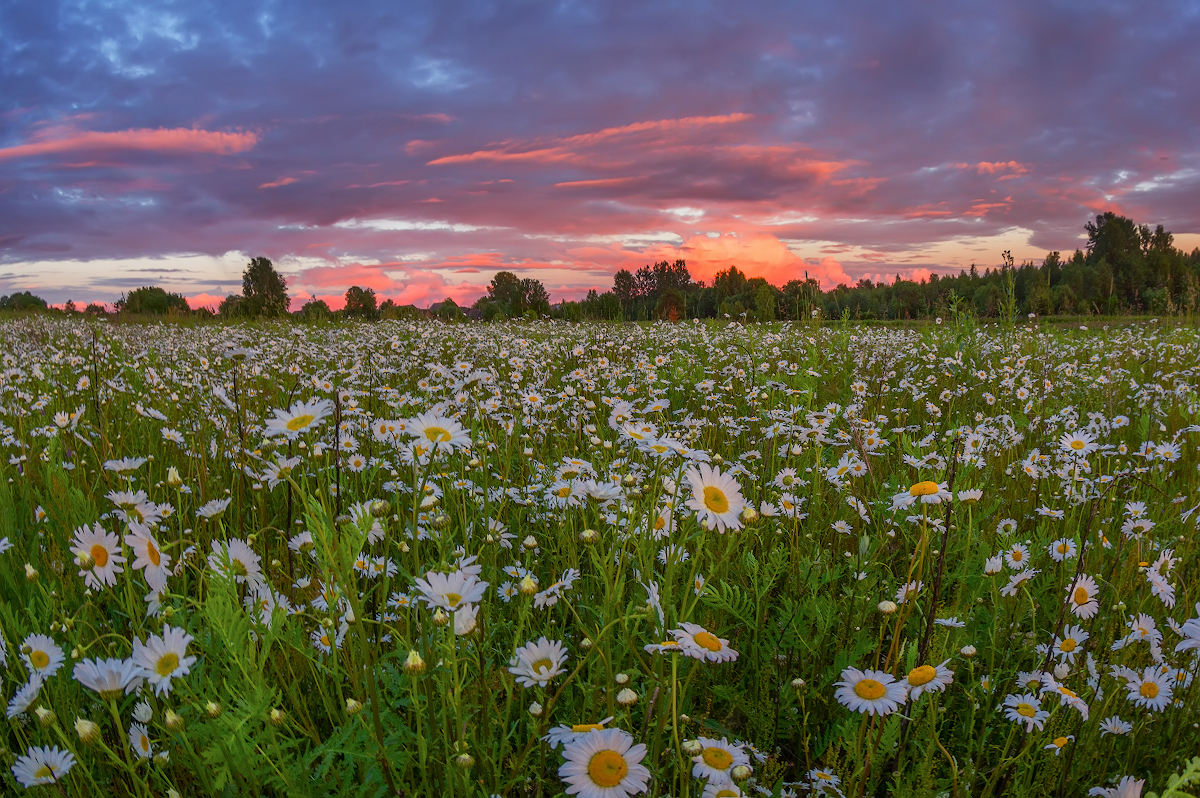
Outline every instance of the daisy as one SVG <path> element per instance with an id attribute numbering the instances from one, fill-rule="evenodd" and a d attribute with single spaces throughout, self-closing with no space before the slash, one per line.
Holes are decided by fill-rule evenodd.
<path id="1" fill-rule="evenodd" d="M 610 716 L 596 723 L 571 725 L 563 724 L 553 727 L 541 739 L 549 744 L 552 750 L 562 745 L 575 741 L 579 737 L 592 732 L 603 730 L 606 724 L 612 721 L 614 717 Z"/>
<path id="2" fill-rule="evenodd" d="M 148 759 L 153 755 L 153 749 L 148 734 L 146 726 L 140 723 L 131 723 L 128 736 L 131 748 L 139 758 Z"/>
<path id="3" fill-rule="evenodd" d="M 710 530 L 716 529 L 722 534 L 726 529 L 735 530 L 743 528 L 739 515 L 745 506 L 738 483 L 728 473 L 722 474 L 719 468 L 711 468 L 704 462 L 697 467 L 690 467 L 684 475 L 692 489 L 693 495 L 686 503 L 687 507 L 696 512 L 697 521 Z"/>
<path id="4" fill-rule="evenodd" d="M 197 517 L 211 520 L 220 517 L 231 504 L 232 499 L 228 498 L 224 499 L 215 499 L 208 502 L 199 508 L 196 512 Z"/>
<path id="5" fill-rule="evenodd" d="M 36 674 L 30 676 L 30 681 L 14 694 L 7 707 L 7 717 L 11 719 L 27 711 L 37 699 L 43 684 L 42 678 Z"/>
<path id="6" fill-rule="evenodd" d="M 186 676 L 190 671 L 190 666 L 195 663 L 196 657 L 186 655 L 186 647 L 194 638 L 179 628 L 174 628 L 164 625 L 162 637 L 151 635 L 144 644 L 139 639 L 134 638 L 132 660 L 142 668 L 145 677 L 155 689 L 156 694 L 160 695 L 171 692 L 171 679 Z"/>
<path id="7" fill-rule="evenodd" d="M 143 569 L 145 581 L 153 591 L 162 592 L 165 588 L 171 560 L 171 556 L 163 552 L 149 528 L 135 521 L 129 521 L 130 534 L 125 535 L 124 542 L 133 549 L 135 558 L 131 566 L 134 570 Z"/>
<path id="8" fill-rule="evenodd" d="M 311 399 L 304 402 L 295 402 L 288 410 L 274 409 L 272 418 L 267 419 L 264 424 L 266 436 L 282 435 L 289 440 L 295 440 L 302 434 L 320 425 L 324 419 L 333 412 L 333 402 L 323 399 Z"/>
<path id="9" fill-rule="evenodd" d="M 1094 787 L 1089 790 L 1088 795 L 1104 798 L 1140 798 L 1146 780 L 1135 780 L 1132 776 L 1126 775 L 1113 787 L 1108 788 L 1102 787 Z"/>
<path id="10" fill-rule="evenodd" d="M 1007 585 L 1000 591 L 1002 596 L 1015 596 L 1021 586 L 1027 581 L 1031 579 L 1040 572 L 1036 569 L 1028 568 L 1011 576 Z"/>
<path id="11" fill-rule="evenodd" d="M 853 711 L 875 715 L 886 715 L 895 711 L 906 699 L 906 683 L 896 681 L 892 675 L 882 671 L 871 670 L 861 671 L 856 668 L 848 667 L 842 671 L 835 695 L 838 701 Z"/>
<path id="12" fill-rule="evenodd" d="M 81 562 L 79 576 L 83 577 L 87 587 L 100 591 L 105 586 L 112 586 L 116 584 L 116 574 L 124 572 L 118 564 L 127 562 L 121 551 L 119 538 L 115 533 L 107 532 L 97 523 L 91 528 L 83 525 L 76 530 L 71 550 Z"/>
<path id="13" fill-rule="evenodd" d="M 438 607 L 448 611 L 455 611 L 460 605 L 478 603 L 484 596 L 490 583 L 479 581 L 474 574 L 469 574 L 461 569 L 449 574 L 443 574 L 431 571 L 426 574 L 426 579 L 416 579 L 415 584 L 427 606 L 431 609 Z"/>
<path id="14" fill-rule="evenodd" d="M 470 448 L 472 440 L 460 424 L 453 419 L 430 412 L 426 412 L 406 421 L 406 432 L 415 439 L 431 445 L 436 449 L 447 450 Z"/>
<path id="15" fill-rule="evenodd" d="M 1029 560 L 1029 552 L 1027 547 L 1023 544 L 1017 543 L 1007 550 L 1004 556 L 1009 567 L 1014 570 L 1019 570 L 1025 568 Z"/>
<path id="16" fill-rule="evenodd" d="M 1108 734 L 1125 735 L 1130 733 L 1133 729 L 1133 725 L 1123 720 L 1118 716 L 1111 716 L 1100 722 L 1101 736 Z"/>
<path id="17" fill-rule="evenodd" d="M 1091 619 L 1098 610 L 1098 588 L 1094 579 L 1090 575 L 1082 574 L 1075 581 L 1073 585 L 1068 585 L 1067 590 L 1070 595 L 1071 610 L 1077 616 L 1084 619 Z"/>
<path id="18" fill-rule="evenodd" d="M 265 582 L 260 565 L 261 557 L 254 552 L 246 542 L 240 539 L 234 538 L 225 542 L 212 540 L 212 553 L 207 559 L 210 569 L 223 576 L 228 575 L 233 576 L 238 584 L 247 584 L 252 590 L 261 587 Z"/>
<path id="19" fill-rule="evenodd" d="M 944 691 L 948 685 L 952 683 L 954 675 L 952 671 L 945 667 L 949 659 L 937 666 L 922 665 L 915 668 L 909 672 L 903 684 L 907 687 L 909 701 L 916 701 L 923 693 Z"/>
<path id="20" fill-rule="evenodd" d="M 1154 666 L 1148 666 L 1139 677 L 1135 672 L 1132 679 L 1127 680 L 1126 687 L 1128 691 L 1127 699 L 1139 706 L 1156 711 L 1164 710 L 1171 702 L 1173 683 L 1171 679 Z"/>
<path id="21" fill-rule="evenodd" d="M 717 637 L 700 626 L 692 623 L 681 623 L 681 629 L 671 630 L 670 634 L 677 640 L 686 655 L 694 658 L 711 662 L 724 662 L 735 661 L 739 656 L 738 652 L 728 647 L 728 640 Z"/>
<path id="22" fill-rule="evenodd" d="M 549 641 L 544 635 L 536 642 L 530 642 L 516 650 L 507 670 L 517 677 L 516 682 L 526 687 L 540 686 L 545 687 L 555 677 L 565 672 L 564 665 L 568 657 L 567 652 L 560 641 Z"/>
<path id="23" fill-rule="evenodd" d="M 53 676 L 60 668 L 64 660 L 63 650 L 49 636 L 38 634 L 30 634 L 22 643 L 22 650 L 28 649 L 28 653 L 23 653 L 22 657 L 33 674 L 43 679 Z"/>
<path id="24" fill-rule="evenodd" d="M 896 599 L 897 604 L 905 604 L 911 597 L 915 597 L 923 587 L 923 582 L 918 580 L 909 582 L 897 589 L 896 595 Z"/>
<path id="25" fill-rule="evenodd" d="M 73 767 L 75 760 L 71 752 L 48 746 L 46 747 L 30 747 L 25 755 L 17 758 L 11 769 L 16 780 L 27 788 L 34 786 L 55 783 Z"/>
<path id="26" fill-rule="evenodd" d="M 1020 695 L 1008 695 L 1004 702 L 1006 719 L 1024 724 L 1027 732 L 1031 732 L 1035 726 L 1040 731 L 1049 715 L 1048 711 L 1041 709 L 1040 702 L 1035 695 L 1028 693 Z"/>
<path id="27" fill-rule="evenodd" d="M 96 659 L 84 659 L 76 664 L 73 671 L 74 678 L 84 686 L 98 693 L 105 700 L 118 698 L 122 693 L 128 694 L 140 689 L 144 680 L 142 670 L 132 659 L 123 660 L 111 658 L 106 660 Z"/>
<path id="28" fill-rule="evenodd" d="M 632 736 L 621 729 L 606 729 L 587 734 L 564 746 L 563 755 L 566 761 L 559 769 L 559 777 L 568 785 L 565 791 L 567 795 L 578 795 L 582 798 L 621 798 L 646 791 L 650 778 L 650 771 L 640 763 L 646 754 L 646 746 L 641 744 L 634 745 Z"/>
<path id="29" fill-rule="evenodd" d="M 906 509 L 919 501 L 923 504 L 939 504 L 953 499 L 946 483 L 939 483 L 932 481 L 923 481 L 913 485 L 906 491 L 893 495 L 892 504 L 893 510 L 900 509 Z"/>
<path id="30" fill-rule="evenodd" d="M 727 782 L 713 781 L 706 784 L 703 792 L 701 798 L 742 798 L 746 795 L 739 786 L 732 782 Z"/>
<path id="31" fill-rule="evenodd" d="M 724 737 L 719 740 L 700 736 L 697 740 L 701 747 L 701 752 L 692 758 L 693 764 L 692 775 L 696 778 L 707 779 L 711 782 L 733 782 L 729 772 L 738 765 L 748 765 L 750 761 L 742 746 L 732 744 Z"/>
<path id="32" fill-rule="evenodd" d="M 1062 751 L 1069 742 L 1074 740 L 1074 735 L 1071 735 L 1056 737 L 1051 743 L 1043 747 L 1047 750 L 1053 749 L 1056 756 L 1060 755 Z"/>
<path id="33" fill-rule="evenodd" d="M 1078 456 L 1085 456 L 1095 451 L 1098 447 L 1093 436 L 1085 432 L 1079 431 L 1065 433 L 1059 440 L 1060 447 L 1068 454 Z"/>
<path id="34" fill-rule="evenodd" d="M 1089 634 L 1079 626 L 1069 625 L 1063 629 L 1061 636 L 1053 643 L 1052 648 L 1054 656 L 1073 664 L 1076 656 L 1081 652 L 1081 647 L 1089 638 Z"/>
<path id="35" fill-rule="evenodd" d="M 1017 527 L 1017 522 L 1013 519 L 1007 518 L 1000 521 L 997 526 L 996 533 L 999 535 L 1004 535 L 1006 536 L 1016 531 Z"/>
<path id="36" fill-rule="evenodd" d="M 1050 556 L 1057 562 L 1062 562 L 1075 556 L 1078 547 L 1072 539 L 1062 538 L 1051 543 L 1048 548 Z"/>

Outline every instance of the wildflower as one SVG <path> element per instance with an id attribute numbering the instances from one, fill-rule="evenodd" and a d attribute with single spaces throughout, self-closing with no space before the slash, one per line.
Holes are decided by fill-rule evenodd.
<path id="1" fill-rule="evenodd" d="M 716 529 L 722 533 L 727 529 L 736 530 L 743 528 L 739 515 L 745 506 L 738 483 L 728 473 L 722 474 L 719 468 L 711 468 L 702 462 L 697 468 L 693 467 L 688 469 L 685 476 L 693 491 L 693 495 L 686 503 L 688 508 L 694 510 L 697 515 L 697 521 L 710 530 Z"/>
<path id="2" fill-rule="evenodd" d="M 432 571 L 428 572 L 425 579 L 416 579 L 415 584 L 427 606 L 432 609 L 438 607 L 448 611 L 453 611 L 463 604 L 478 603 L 484 596 L 490 583 L 479 581 L 474 574 L 469 574 L 461 569 L 450 574 L 442 574 Z"/>
<path id="3" fill-rule="evenodd" d="M 150 635 L 145 643 L 135 638 L 132 658 L 142 669 L 145 677 L 155 689 L 156 694 L 161 695 L 171 692 L 171 679 L 186 676 L 190 671 L 191 665 L 195 663 L 196 657 L 186 655 L 186 647 L 194 638 L 180 629 L 164 625 L 162 636 Z"/>
<path id="4" fill-rule="evenodd" d="M 1039 573 L 1039 570 L 1028 568 L 1011 576 L 1007 585 L 1000 591 L 1002 596 L 1014 596 L 1025 582 L 1031 579 Z"/>
<path id="5" fill-rule="evenodd" d="M 1082 644 L 1089 640 L 1089 634 L 1079 626 L 1069 625 L 1064 628 L 1061 634 L 1052 646 L 1054 656 L 1073 664 L 1076 656 L 1080 653 Z"/>
<path id="6" fill-rule="evenodd" d="M 923 582 L 916 580 L 907 583 L 899 588 L 896 593 L 896 603 L 901 605 L 906 604 L 910 597 L 915 597 L 923 587 Z"/>
<path id="7" fill-rule="evenodd" d="M 16 692 L 8 704 L 6 716 L 11 719 L 26 712 L 38 698 L 44 680 L 34 672 L 26 684 Z"/>
<path id="8" fill-rule="evenodd" d="M 530 642 L 516 651 L 507 670 L 516 676 L 517 683 L 527 687 L 540 686 L 545 688 L 554 677 L 566 671 L 564 665 L 568 656 L 566 650 L 560 641 L 549 641 L 544 635 L 536 642 Z"/>
<path id="9" fill-rule="evenodd" d="M 220 517 L 230 505 L 233 499 L 227 498 L 225 499 L 215 499 L 207 502 L 196 511 L 197 518 L 198 517 L 210 520 Z"/>
<path id="10" fill-rule="evenodd" d="M 906 683 L 896 681 L 892 675 L 882 671 L 871 670 L 861 671 L 856 668 L 848 667 L 842 671 L 835 695 L 838 701 L 853 711 L 874 715 L 886 715 L 896 711 L 906 699 Z"/>
<path id="11" fill-rule="evenodd" d="M 57 746 L 47 747 L 30 747 L 26 754 L 17 758 L 11 769 L 16 780 L 26 788 L 40 785 L 57 783 L 74 765 L 76 760 L 71 752 L 60 750 Z"/>
<path id="12" fill-rule="evenodd" d="M 582 798 L 621 798 L 645 791 L 650 779 L 650 771 L 640 763 L 646 754 L 646 747 L 641 744 L 634 745 L 632 736 L 620 729 L 607 729 L 588 734 L 565 745 L 563 755 L 566 761 L 559 769 L 559 777 L 568 785 L 566 792 L 570 795 L 578 795 Z"/>
<path id="13" fill-rule="evenodd" d="M 1062 538 L 1050 544 L 1049 549 L 1050 556 L 1057 562 L 1062 562 L 1075 556 L 1078 547 L 1072 539 Z"/>
<path id="14" fill-rule="evenodd" d="M 551 728 L 541 739 L 549 744 L 552 750 L 574 741 L 584 735 L 605 729 L 606 725 L 614 719 L 610 716 L 595 723 L 588 723 L 571 725 L 561 724 Z M 531 714 L 540 715 L 541 707 L 535 704 L 539 708 L 537 713 L 532 712 L 533 707 L 530 708 Z"/>
<path id="15" fill-rule="evenodd" d="M 1044 749 L 1049 750 L 1053 750 L 1056 756 L 1060 755 L 1067 743 L 1074 740 L 1074 736 L 1071 735 L 1056 737 L 1051 743 L 1044 746 Z"/>
<path id="16" fill-rule="evenodd" d="M 128 694 L 137 691 L 142 686 L 144 679 L 141 668 L 131 658 L 124 660 L 112 658 L 108 659 L 84 659 L 75 664 L 73 677 L 84 686 L 98 693 L 106 700 L 118 698 L 122 693 Z"/>
<path id="17" fill-rule="evenodd" d="M 629 706 L 635 703 L 639 700 L 638 693 L 627 687 L 619 691 L 616 698 L 617 702 L 623 706 Z"/>
<path id="18" fill-rule="evenodd" d="M 302 434 L 320 425 L 325 417 L 333 413 L 333 403 L 324 399 L 312 399 L 294 403 L 289 410 L 274 409 L 272 418 L 267 419 L 264 424 L 265 432 L 268 436 L 282 435 L 289 440 L 296 440 Z"/>
<path id="19" fill-rule="evenodd" d="M 76 530 L 71 551 L 76 554 L 81 567 L 78 575 L 83 577 L 87 587 L 97 590 L 116 584 L 116 575 L 124 571 L 118 564 L 127 562 L 121 550 L 118 536 L 103 529 L 97 522 L 92 528 L 81 526 Z"/>
<path id="20" fill-rule="evenodd" d="M 1082 574 L 1072 584 L 1067 586 L 1067 590 L 1070 596 L 1070 603 L 1072 612 L 1079 617 L 1086 619 L 1092 618 L 1098 610 L 1098 588 L 1094 579 L 1090 575 Z"/>
<path id="21" fill-rule="evenodd" d="M 1170 705 L 1173 688 L 1172 681 L 1154 666 L 1148 666 L 1139 677 L 1136 673 L 1132 673 L 1132 678 L 1127 680 L 1128 699 L 1139 706 L 1156 711 L 1161 711 Z"/>
<path id="22" fill-rule="evenodd" d="M 1059 443 L 1064 452 L 1077 456 L 1085 456 L 1095 451 L 1098 447 L 1093 437 L 1089 433 L 1078 431 L 1065 433 L 1060 439 Z"/>
<path id="23" fill-rule="evenodd" d="M 1101 736 L 1108 734 L 1125 735 L 1130 733 L 1133 729 L 1133 725 L 1123 720 L 1118 716 L 1111 716 L 1100 722 Z"/>
<path id="24" fill-rule="evenodd" d="M 207 561 L 210 568 L 215 572 L 223 576 L 232 576 L 238 584 L 244 584 L 254 590 L 266 584 L 261 569 L 261 557 L 253 551 L 244 540 L 236 538 L 226 541 L 212 540 L 212 552 Z"/>
<path id="25" fill-rule="evenodd" d="M 914 484 L 907 490 L 893 496 L 892 503 L 893 510 L 900 509 L 906 509 L 919 501 L 923 504 L 940 504 L 945 501 L 950 501 L 952 497 L 946 484 L 929 481 L 925 481 Z"/>
<path id="26" fill-rule="evenodd" d="M 904 681 L 910 701 L 916 701 L 923 693 L 944 691 L 949 684 L 953 682 L 954 672 L 945 667 L 949 659 L 937 666 L 920 665 L 910 671 Z"/>
<path id="27" fill-rule="evenodd" d="M 1048 711 L 1041 709 L 1040 701 L 1032 694 L 1028 693 L 1020 695 L 1008 695 L 1004 702 L 1006 719 L 1024 724 L 1027 732 L 1031 732 L 1035 726 L 1040 731 L 1049 715 Z"/>
<path id="28" fill-rule="evenodd" d="M 147 583 L 152 590 L 160 592 L 165 589 L 171 559 L 170 555 L 164 553 L 149 528 L 136 521 L 129 521 L 130 533 L 125 535 L 124 542 L 133 549 L 135 558 L 131 566 L 134 570 L 142 570 Z"/>
<path id="29" fill-rule="evenodd" d="M 692 777 L 707 779 L 711 782 L 716 781 L 727 782 L 731 780 L 731 771 L 735 766 L 749 764 L 749 757 L 741 746 L 732 744 L 724 737 L 719 740 L 711 738 L 699 737 L 700 752 L 692 757 L 693 764 Z"/>
<path id="30" fill-rule="evenodd" d="M 1014 570 L 1025 568 L 1029 558 L 1029 550 L 1024 544 L 1016 543 L 1005 554 L 1005 559 L 1009 567 Z"/>
<path id="31" fill-rule="evenodd" d="M 1089 790 L 1088 795 L 1104 798 L 1140 798 L 1146 780 L 1135 780 L 1132 776 L 1126 775 L 1114 787 L 1094 787 Z"/>
<path id="32" fill-rule="evenodd" d="M 64 660 L 64 654 L 62 648 L 57 645 L 52 638 L 41 634 L 31 634 L 25 638 L 22 644 L 23 659 L 33 675 L 43 679 L 53 676 L 60 668 Z"/>
<path id="33" fill-rule="evenodd" d="M 692 623 L 681 623 L 681 629 L 671 630 L 671 635 L 676 639 L 687 656 L 711 662 L 724 662 L 735 661 L 739 656 L 738 652 L 728 647 L 728 640 L 717 637 L 700 626 Z"/>
<path id="34" fill-rule="evenodd" d="M 99 740 L 101 731 L 99 726 L 91 720 L 81 718 L 77 718 L 74 722 L 74 727 L 81 742 L 86 745 L 90 745 Z"/>
<path id="35" fill-rule="evenodd" d="M 153 755 L 153 747 L 148 736 L 148 731 L 145 725 L 136 722 L 130 725 L 128 736 L 131 748 L 139 758 L 148 759 Z"/>
<path id="36" fill-rule="evenodd" d="M 425 444 L 431 444 L 436 449 L 449 450 L 471 448 L 471 439 L 460 424 L 453 419 L 432 413 L 424 413 L 406 421 L 406 433 Z"/>

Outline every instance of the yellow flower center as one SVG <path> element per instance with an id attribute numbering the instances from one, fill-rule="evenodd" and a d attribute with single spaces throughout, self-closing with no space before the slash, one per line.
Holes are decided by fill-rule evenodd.
<path id="1" fill-rule="evenodd" d="M 1073 598 L 1075 605 L 1085 605 L 1089 600 L 1089 594 L 1086 588 L 1082 587 L 1077 587 L 1074 592 Z"/>
<path id="2" fill-rule="evenodd" d="M 588 768 L 588 774 L 593 783 L 602 788 L 612 788 L 617 786 L 625 777 L 628 772 L 628 766 L 623 756 L 618 752 L 611 750 L 602 750 L 593 755 L 589 761 Z"/>
<path id="3" fill-rule="evenodd" d="M 1085 442 L 1079 439 L 1074 439 L 1070 444 L 1071 448 L 1077 451 L 1082 449 L 1086 446 Z"/>
<path id="4" fill-rule="evenodd" d="M 1069 550 L 1069 546 L 1066 542 L 1058 544 L 1057 551 L 1061 554 L 1066 554 Z"/>
<path id="5" fill-rule="evenodd" d="M 723 788 L 716 793 L 716 798 L 737 798 L 738 793 L 731 789 L 727 788 Z"/>
<path id="6" fill-rule="evenodd" d="M 1061 651 L 1069 653 L 1075 650 L 1077 646 L 1076 641 L 1072 638 L 1066 638 L 1059 644 L 1059 648 Z"/>
<path id="7" fill-rule="evenodd" d="M 1068 740 L 1066 737 L 1058 737 L 1053 740 L 1053 743 L 1056 747 L 1061 748 L 1067 744 Z"/>
<path id="8" fill-rule="evenodd" d="M 570 488 L 567 486 L 565 486 L 555 491 L 555 495 L 563 499 L 567 498 L 570 494 Z"/>
<path id="9" fill-rule="evenodd" d="M 666 519 L 659 515 L 654 525 L 654 530 L 658 531 L 662 529 L 666 526 Z"/>
<path id="10" fill-rule="evenodd" d="M 1036 713 L 1035 709 L 1031 704 L 1022 702 L 1016 708 L 1019 715 L 1030 718 L 1034 717 Z"/>
<path id="11" fill-rule="evenodd" d="M 705 747 L 702 753 L 702 758 L 707 765 L 718 770 L 726 770 L 732 765 L 733 757 L 731 753 L 723 748 L 717 747 Z"/>
<path id="12" fill-rule="evenodd" d="M 304 414 L 296 417 L 288 421 L 286 426 L 289 431 L 295 432 L 303 429 L 313 422 L 316 417 L 310 414 Z"/>
<path id="13" fill-rule="evenodd" d="M 554 663 L 550 658 L 545 658 L 534 662 L 531 665 L 532 672 L 536 674 L 544 674 L 550 672 L 553 668 Z"/>
<path id="14" fill-rule="evenodd" d="M 445 593 L 445 599 L 451 608 L 455 608 L 462 600 L 461 595 L 456 593 Z"/>
<path id="15" fill-rule="evenodd" d="M 150 743 L 147 736 L 141 735 L 138 742 L 140 747 L 144 753 L 148 753 L 150 749 Z"/>
<path id="16" fill-rule="evenodd" d="M 712 634 L 706 631 L 702 631 L 694 635 L 693 639 L 696 644 L 709 651 L 717 652 L 721 650 L 722 646 L 719 639 Z"/>
<path id="17" fill-rule="evenodd" d="M 717 488 L 712 486 L 708 486 L 703 489 L 704 504 L 707 509 L 720 515 L 729 511 L 729 501 L 723 492 Z"/>
<path id="18" fill-rule="evenodd" d="M 449 442 L 451 439 L 451 434 L 445 429 L 440 427 L 432 426 L 426 428 L 425 435 L 431 442 Z"/>
<path id="19" fill-rule="evenodd" d="M 854 687 L 854 693 L 861 698 L 869 701 L 873 701 L 879 699 L 885 694 L 886 690 L 883 684 L 878 681 L 873 679 L 866 678 L 859 681 Z"/>
<path id="20" fill-rule="evenodd" d="M 1013 561 L 1018 562 L 1022 561 L 1023 557 L 1023 553 L 1019 550 L 1014 550 L 1011 555 Z"/>
<path id="21" fill-rule="evenodd" d="M 910 495 L 914 497 L 937 494 L 939 491 L 939 487 L 937 483 L 932 481 L 922 481 L 911 486 L 909 490 Z"/>
<path id="22" fill-rule="evenodd" d="M 1059 692 L 1062 694 L 1072 698 L 1078 698 L 1077 694 L 1068 688 L 1059 685 Z"/>
<path id="23" fill-rule="evenodd" d="M 94 544 L 90 550 L 90 554 L 97 568 L 101 568 L 105 567 L 109 559 L 109 552 L 102 544 Z"/>
<path id="24" fill-rule="evenodd" d="M 167 652 L 156 662 L 155 670 L 158 675 L 164 677 L 168 676 L 176 670 L 179 664 L 179 656 L 173 652 Z"/>
<path id="25" fill-rule="evenodd" d="M 1150 681 L 1143 683 L 1139 689 L 1140 694 L 1144 697 L 1150 699 L 1156 698 L 1159 692 L 1159 687 L 1156 682 Z"/>
<path id="26" fill-rule="evenodd" d="M 602 724 L 577 724 L 572 726 L 571 731 L 577 733 L 584 733 L 601 730 L 604 728 Z"/>
<path id="27" fill-rule="evenodd" d="M 153 542 L 148 540 L 146 544 L 147 550 L 147 557 L 155 567 L 159 566 L 161 561 L 161 557 Z"/>
<path id="28" fill-rule="evenodd" d="M 43 764 L 34 774 L 36 779 L 53 778 L 54 776 L 53 771 L 49 765 Z"/>
<path id="29" fill-rule="evenodd" d="M 40 670 L 48 666 L 50 659 L 46 652 L 39 650 L 33 650 L 29 656 L 29 661 L 34 668 Z"/>
<path id="30" fill-rule="evenodd" d="M 908 675 L 907 680 L 911 686 L 919 686 L 927 684 L 935 678 L 936 674 L 936 669 L 928 665 L 924 665 L 914 668 Z"/>

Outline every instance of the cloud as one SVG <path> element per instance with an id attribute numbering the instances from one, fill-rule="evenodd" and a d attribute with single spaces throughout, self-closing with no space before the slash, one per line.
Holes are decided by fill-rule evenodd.
<path id="1" fill-rule="evenodd" d="M 32 142 L 0 149 L 0 160 L 24 158 L 50 154 L 115 150 L 233 154 L 251 149 L 260 140 L 254 132 L 225 132 L 186 128 L 131 129 L 111 132 L 87 131 L 73 131 L 51 128 L 41 131 Z"/>

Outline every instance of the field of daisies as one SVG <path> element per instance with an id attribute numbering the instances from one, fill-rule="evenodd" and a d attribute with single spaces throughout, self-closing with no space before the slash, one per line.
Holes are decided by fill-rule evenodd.
<path id="1" fill-rule="evenodd" d="M 1200 330 L 1156 324 L 979 327 L 970 319 L 913 329 L 807 325 L 526 323 L 481 325 L 401 322 L 323 326 L 144 325 L 37 316 L 0 322 L 0 685 L 4 704 L 2 793 L 84 796 L 696 796 L 1173 796 L 1200 774 L 1200 560 L 1199 555 Z"/>

